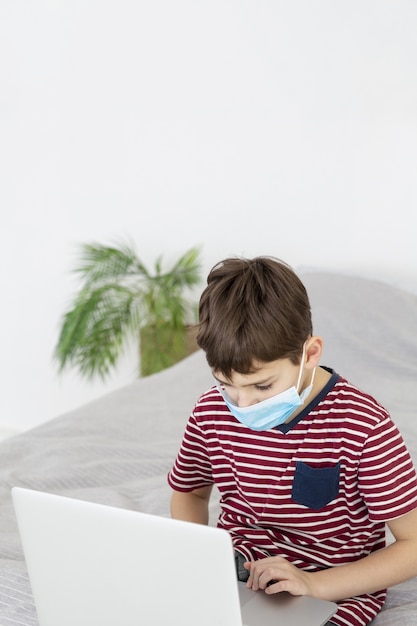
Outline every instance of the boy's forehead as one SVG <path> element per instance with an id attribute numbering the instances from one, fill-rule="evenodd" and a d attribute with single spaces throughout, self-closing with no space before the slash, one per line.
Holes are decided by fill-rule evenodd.
<path id="1" fill-rule="evenodd" d="M 225 374 L 218 370 L 212 369 L 212 373 L 215 378 L 221 382 L 232 382 L 237 380 L 251 384 L 255 381 L 264 381 L 272 377 L 281 373 L 289 367 L 287 366 L 293 366 L 289 359 L 285 358 L 286 359 L 281 359 L 270 362 L 253 361 L 250 372 L 246 373 L 240 373 L 232 370 L 230 376 L 225 376 Z"/>

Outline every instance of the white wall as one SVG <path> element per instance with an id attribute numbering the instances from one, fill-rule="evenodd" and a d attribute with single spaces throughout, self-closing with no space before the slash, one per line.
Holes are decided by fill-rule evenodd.
<path id="1" fill-rule="evenodd" d="M 22 429 L 51 418 L 133 379 L 135 358 L 127 357 L 118 374 L 106 384 L 87 384 L 69 372 L 58 378 L 52 358 L 60 317 L 76 286 L 70 274 L 77 242 L 114 240 L 127 235 L 134 239 L 143 260 L 150 264 L 161 252 L 168 261 L 194 245 L 202 245 L 204 270 L 228 254 L 274 254 L 295 265 L 388 276 L 405 284 L 416 279 L 415 229 L 417 142 L 417 4 L 412 0 L 371 1 L 305 0 L 147 0 L 2 0 L 0 7 L 0 204 L 1 208 L 0 251 L 1 293 L 0 426 Z"/>

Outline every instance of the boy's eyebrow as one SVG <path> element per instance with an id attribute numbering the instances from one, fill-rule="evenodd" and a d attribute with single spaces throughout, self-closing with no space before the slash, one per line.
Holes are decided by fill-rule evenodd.
<path id="1" fill-rule="evenodd" d="M 229 383 L 225 381 L 220 379 L 216 376 L 213 374 L 214 379 L 219 383 L 222 384 L 229 384 Z"/>
<path id="2" fill-rule="evenodd" d="M 272 375 L 267 378 L 263 380 L 255 381 L 241 386 L 244 387 L 257 386 L 261 386 L 269 383 L 274 377 L 273 375 Z M 229 381 L 225 381 L 220 379 L 215 375 L 213 373 L 213 376 L 218 383 L 223 384 L 233 384 Z"/>

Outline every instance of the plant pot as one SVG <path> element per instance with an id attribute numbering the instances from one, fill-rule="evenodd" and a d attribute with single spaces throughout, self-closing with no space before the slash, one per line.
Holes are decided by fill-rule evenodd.
<path id="1" fill-rule="evenodd" d="M 147 376 L 156 373 L 173 365 L 195 351 L 199 349 L 196 339 L 197 331 L 197 326 L 191 325 L 178 329 L 173 329 L 171 324 L 167 323 L 162 323 L 143 326 L 140 332 L 140 376 Z"/>

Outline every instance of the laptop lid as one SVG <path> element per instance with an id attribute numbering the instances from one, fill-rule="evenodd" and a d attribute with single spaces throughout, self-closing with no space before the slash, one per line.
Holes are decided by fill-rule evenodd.
<path id="1" fill-rule="evenodd" d="M 247 626 L 276 626 L 282 622 L 286 626 L 322 626 L 336 608 L 333 603 L 279 594 L 272 598 L 263 593 L 251 591 L 237 584 L 231 538 L 227 532 L 220 529 L 46 493 L 14 487 L 12 494 L 20 535 L 40 626 L 137 626 L 146 620 L 147 626 L 242 626 L 241 602 L 244 622 Z"/>

